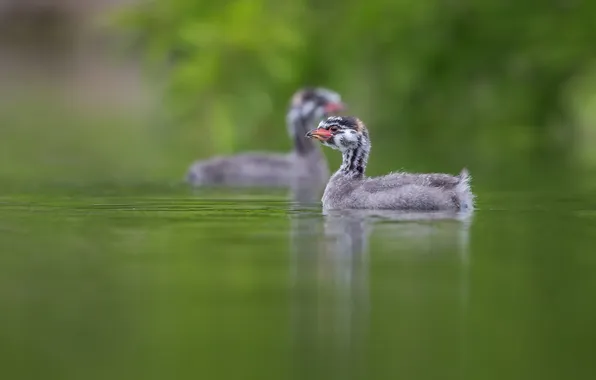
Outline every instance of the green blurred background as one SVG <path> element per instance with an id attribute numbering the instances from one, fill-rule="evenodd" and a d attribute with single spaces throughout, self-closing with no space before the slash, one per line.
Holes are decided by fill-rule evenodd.
<path id="1" fill-rule="evenodd" d="M 368 0 L 267 1 L 261 0 L 0 0 L 0 372 L 8 379 L 396 379 L 594 379 L 596 232 L 596 59 L 596 2 L 584 0 Z M 284 117 L 290 94 L 303 85 L 322 85 L 340 92 L 353 113 L 369 124 L 373 146 L 369 173 L 375 175 L 398 169 L 455 172 L 468 166 L 479 204 L 470 227 L 457 223 L 378 223 L 322 218 L 320 206 L 296 210 L 283 193 L 247 194 L 197 194 L 180 185 L 190 163 L 197 158 L 247 150 L 290 150 Z M 340 164 L 338 153 L 325 149 L 332 168 Z"/>
<path id="2" fill-rule="evenodd" d="M 374 146 L 369 173 L 375 174 L 397 169 L 457 172 L 464 165 L 470 167 L 479 186 L 509 186 L 497 179 L 513 167 L 550 172 L 553 166 L 564 168 L 593 167 L 596 161 L 591 145 L 596 141 L 596 51 L 594 47 L 596 4 L 588 1 L 414 0 L 377 1 L 295 0 L 281 2 L 269 0 L 204 1 L 186 0 L 140 0 L 64 1 L 2 0 L 0 11 L 0 96 L 0 178 L 16 181 L 146 181 L 181 180 L 188 165 L 196 158 L 251 149 L 289 150 L 283 118 L 290 95 L 302 85 L 323 85 L 341 92 L 352 113 L 361 117 L 370 127 Z M 327 151 L 333 167 L 340 157 Z M 514 181 L 524 181 L 522 173 Z"/>

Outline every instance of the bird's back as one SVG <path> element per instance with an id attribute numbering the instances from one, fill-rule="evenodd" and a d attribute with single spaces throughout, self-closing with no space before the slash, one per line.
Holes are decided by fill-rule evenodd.
<path id="1" fill-rule="evenodd" d="M 287 154 L 256 152 L 246 153 L 230 156 L 221 156 L 202 161 L 195 162 L 190 168 L 187 174 L 187 181 L 196 186 L 258 187 L 281 187 L 321 190 L 329 178 L 329 172 L 326 160 L 318 149 L 306 155 L 300 155 L 294 152 Z"/>
<path id="2" fill-rule="evenodd" d="M 292 163 L 287 154 L 270 153 L 260 152 L 254 152 L 228 156 L 219 156 L 193 163 L 187 174 L 187 178 L 188 182 L 196 186 L 220 186 L 243 187 L 282 187 L 288 185 L 291 174 Z"/>
<path id="3" fill-rule="evenodd" d="M 333 176 L 326 189 L 323 199 L 323 206 L 328 209 L 340 209 L 344 208 L 363 209 L 384 209 L 422 211 L 465 210 L 473 208 L 473 196 L 470 189 L 468 172 L 464 170 L 459 176 L 439 173 L 425 174 L 395 173 L 381 177 L 357 179 L 343 176 L 339 173 Z"/>
<path id="4" fill-rule="evenodd" d="M 381 177 L 369 178 L 363 183 L 363 185 L 367 191 L 373 192 L 385 190 L 391 188 L 396 188 L 407 185 L 416 185 L 432 187 L 440 187 L 446 189 L 454 188 L 460 181 L 460 177 L 442 173 L 416 173 L 396 172 Z"/>

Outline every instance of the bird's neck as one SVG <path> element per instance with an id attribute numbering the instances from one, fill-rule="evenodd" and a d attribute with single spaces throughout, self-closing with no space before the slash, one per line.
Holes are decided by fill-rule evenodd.
<path id="1" fill-rule="evenodd" d="M 353 178 L 360 178 L 364 177 L 366 167 L 370 150 L 370 144 L 366 141 L 361 141 L 356 148 L 351 149 L 343 152 L 343 158 L 342 163 L 338 172 L 346 176 L 349 176 Z"/>
<path id="2" fill-rule="evenodd" d="M 311 118 L 295 117 L 290 123 L 289 128 L 291 128 L 293 138 L 294 148 L 295 152 L 299 155 L 305 156 L 315 151 L 320 151 L 320 147 L 316 143 L 316 142 L 306 137 L 306 133 L 311 129 L 315 128 L 315 123 Z"/>

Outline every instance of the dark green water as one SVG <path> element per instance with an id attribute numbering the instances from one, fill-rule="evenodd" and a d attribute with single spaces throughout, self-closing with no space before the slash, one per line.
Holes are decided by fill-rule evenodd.
<path id="1" fill-rule="evenodd" d="M 107 187 L 101 188 L 56 188 L 5 193 L 0 200 L 0 353 L 4 379 L 324 379 L 548 379 L 591 378 L 596 371 L 596 275 L 596 198 L 591 191 L 503 191 L 479 192 L 479 206 L 470 220 L 403 221 L 354 214 L 323 216 L 318 205 L 294 205 L 283 196 L 191 193 L 187 188 L 144 189 Z"/>

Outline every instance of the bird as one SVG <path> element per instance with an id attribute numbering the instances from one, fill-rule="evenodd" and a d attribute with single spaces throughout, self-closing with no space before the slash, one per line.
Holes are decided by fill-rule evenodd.
<path id="1" fill-rule="evenodd" d="M 305 136 L 306 132 L 316 126 L 319 121 L 325 117 L 336 114 L 346 108 L 339 93 L 324 87 L 304 87 L 293 93 L 286 117 L 286 123 L 289 135 L 293 142 L 293 150 L 287 153 L 279 153 L 255 151 L 228 156 L 217 156 L 201 161 L 194 162 L 188 170 L 186 178 L 191 185 L 203 187 L 221 186 L 230 187 L 253 187 L 272 188 L 289 187 L 296 193 L 312 190 L 319 188 L 319 196 L 329 178 L 330 174 L 326 159 L 318 144 Z"/>
<path id="2" fill-rule="evenodd" d="M 307 132 L 306 137 L 319 140 L 323 145 L 342 152 L 342 165 L 330 178 L 325 188 L 321 201 L 324 210 L 359 209 L 396 210 L 422 212 L 437 211 L 472 211 L 474 206 L 474 195 L 470 187 L 471 176 L 465 167 L 457 176 L 441 173 L 418 173 L 396 172 L 381 177 L 366 177 L 365 171 L 371 147 L 368 129 L 359 118 L 352 116 L 331 116 L 320 122 L 317 128 Z"/>

